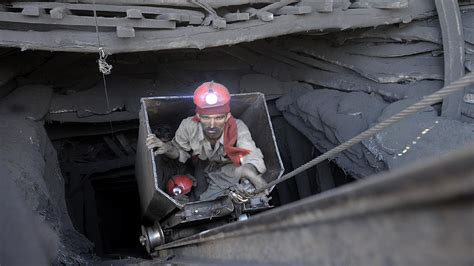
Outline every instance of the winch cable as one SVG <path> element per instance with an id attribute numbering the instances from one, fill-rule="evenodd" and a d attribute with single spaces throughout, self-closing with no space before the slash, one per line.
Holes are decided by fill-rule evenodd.
<path id="1" fill-rule="evenodd" d="M 327 159 L 330 159 L 337 154 L 346 150 L 356 144 L 375 135 L 386 128 L 396 123 L 410 115 L 417 113 L 430 106 L 441 101 L 445 97 L 453 93 L 458 91 L 471 84 L 474 84 L 474 72 L 471 72 L 430 95 L 426 96 L 421 100 L 383 121 L 379 123 L 349 140 L 332 149 L 297 168 L 296 169 L 269 183 L 265 186 L 256 190 L 253 195 L 260 193 L 276 185 L 289 179 Z"/>
<path id="2" fill-rule="evenodd" d="M 98 24 L 97 19 L 97 14 L 95 0 L 93 0 L 93 12 L 97 37 L 98 53 L 99 53 L 98 66 L 100 73 L 101 71 L 103 83 L 106 101 L 107 112 L 112 113 L 109 100 L 106 80 L 105 75 L 107 75 L 111 74 L 112 66 L 113 65 L 108 64 L 106 61 L 108 55 L 104 49 L 101 44 Z M 109 120 L 110 130 L 111 128 L 111 134 L 114 134 L 114 130 L 113 127 L 112 122 L 113 121 Z"/>

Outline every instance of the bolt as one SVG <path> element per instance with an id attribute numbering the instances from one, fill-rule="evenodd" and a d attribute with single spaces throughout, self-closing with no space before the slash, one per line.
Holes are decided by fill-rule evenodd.
<path id="1" fill-rule="evenodd" d="M 147 238 L 145 237 L 147 236 L 141 235 L 139 238 L 139 240 L 142 246 L 145 246 Z"/>
<path id="2" fill-rule="evenodd" d="M 469 94 L 465 94 L 463 99 L 465 103 L 474 104 L 474 93 L 467 93 Z"/>

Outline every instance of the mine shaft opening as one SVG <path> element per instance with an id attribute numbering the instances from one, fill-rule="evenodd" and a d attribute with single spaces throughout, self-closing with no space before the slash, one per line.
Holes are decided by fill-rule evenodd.
<path id="1" fill-rule="evenodd" d="M 65 196 L 69 215 L 76 229 L 94 243 L 94 250 L 97 255 L 106 258 L 119 258 L 124 256 L 139 257 L 146 257 L 138 239 L 140 235 L 141 217 L 138 191 L 134 172 L 135 152 L 138 130 L 138 120 L 126 121 L 128 122 L 102 123 L 50 123 L 45 126 L 55 149 L 56 149 L 62 174 L 65 181 Z"/>
<path id="2" fill-rule="evenodd" d="M 38 69 L 24 75 L 22 82 L 29 84 L 46 84 L 53 88 L 53 100 L 46 119 L 45 128 L 54 146 L 65 183 L 65 193 L 68 212 L 75 229 L 87 237 L 94 245 L 94 253 L 103 258 L 146 257 L 147 253 L 138 240 L 141 234 L 140 228 L 143 222 L 134 168 L 137 149 L 140 101 L 141 97 L 191 95 L 196 87 L 204 81 L 214 80 L 225 84 L 232 93 L 246 93 L 260 91 L 270 95 L 266 102 L 277 144 L 286 173 L 322 154 L 295 126 L 289 124 L 276 106 L 277 96 L 283 95 L 284 87 L 297 89 L 314 89 L 310 83 L 298 82 L 275 83 L 276 79 L 263 74 L 250 63 L 242 60 L 237 55 L 230 55 L 221 48 L 213 48 L 200 51 L 192 50 L 151 52 L 111 55 L 107 61 L 113 65 L 112 75 L 106 76 L 107 98 L 102 77 L 97 71 L 96 54 L 30 52 L 38 58 L 42 58 L 46 61 L 38 65 Z M 277 207 L 356 180 L 334 163 L 327 161 L 277 186 L 271 193 L 271 205 Z M 188 235 L 197 231 L 191 228 L 179 231 L 180 235 Z M 274 67 L 279 65 L 268 59 L 261 67 Z M 254 49 L 251 43 L 234 49 Z M 173 121 L 177 126 L 180 121 Z M 200 224 L 201 228 L 208 226 Z"/>
<path id="3" fill-rule="evenodd" d="M 65 181 L 65 195 L 69 215 L 76 229 L 94 243 L 94 251 L 100 257 L 112 259 L 126 256 L 135 257 L 148 257 L 138 240 L 141 234 L 140 228 L 142 224 L 139 197 L 134 169 L 138 130 L 138 120 L 128 122 L 102 123 L 62 123 L 54 122 L 44 125 L 57 152 L 62 174 Z M 299 199 L 301 194 L 298 190 L 297 181 L 290 180 L 282 184 L 285 188 L 276 189 L 271 193 L 272 198 L 271 205 L 278 206 Z M 339 186 L 353 180 L 334 164 L 331 163 L 329 169 L 333 178 L 329 181 L 325 179 L 326 184 L 319 184 L 316 177 L 313 181 L 311 194 L 319 193 L 323 189 L 329 189 L 328 182 L 332 182 L 334 186 Z M 190 228 L 178 232 L 182 235 L 190 235 L 199 231 Z M 198 228 L 207 228 L 202 223 Z M 218 226 L 222 221 L 216 220 Z M 317 173 L 313 171 L 313 174 L 317 177 Z M 213 224 L 210 228 L 217 226 Z"/>

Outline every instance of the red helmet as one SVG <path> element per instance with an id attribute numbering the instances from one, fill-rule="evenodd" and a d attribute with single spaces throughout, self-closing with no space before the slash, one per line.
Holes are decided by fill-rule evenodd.
<path id="1" fill-rule="evenodd" d="M 167 193 L 172 196 L 182 195 L 186 195 L 187 194 L 191 191 L 193 184 L 193 183 L 192 179 L 185 175 L 175 175 L 168 180 L 167 185 Z"/>
<path id="2" fill-rule="evenodd" d="M 196 106 L 196 110 L 198 114 L 208 115 L 226 113 L 230 112 L 230 96 L 229 92 L 226 87 L 221 84 L 212 81 L 210 82 L 206 82 L 201 85 L 195 90 L 194 95 L 194 102 Z"/>

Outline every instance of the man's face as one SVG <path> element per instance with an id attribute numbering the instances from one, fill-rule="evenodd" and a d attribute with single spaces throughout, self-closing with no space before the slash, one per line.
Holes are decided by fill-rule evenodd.
<path id="1" fill-rule="evenodd" d="M 220 138 L 223 132 L 225 124 L 230 116 L 229 112 L 228 114 L 202 115 L 198 115 L 200 119 L 200 122 L 203 128 L 204 133 L 206 137 L 207 138 L 211 140 L 216 140 Z"/>

